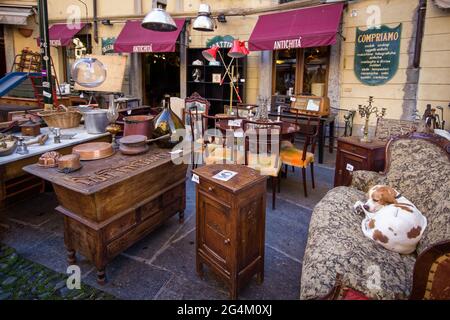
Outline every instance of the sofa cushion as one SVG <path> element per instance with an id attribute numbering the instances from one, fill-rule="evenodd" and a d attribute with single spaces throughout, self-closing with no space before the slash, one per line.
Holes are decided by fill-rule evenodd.
<path id="1" fill-rule="evenodd" d="M 309 230 L 308 241 L 304 256 L 301 280 L 301 299 L 310 299 L 324 296 L 334 287 L 337 273 L 342 274 L 346 282 L 354 289 L 362 292 L 372 298 L 392 299 L 399 298 L 407 298 L 411 290 L 413 269 L 416 258 L 412 255 L 402 255 L 387 250 L 364 236 L 361 229 L 362 217 L 353 213 L 353 205 L 358 200 L 362 200 L 366 197 L 363 192 L 353 188 L 343 187 L 337 187 L 328 192 L 324 198 L 317 204 L 312 215 Z"/>
<path id="2" fill-rule="evenodd" d="M 450 239 L 450 178 L 450 162 L 442 149 L 433 143 L 420 139 L 401 139 L 393 142 L 390 148 L 391 152 L 391 157 L 390 168 L 386 175 L 387 184 L 398 190 L 407 198 L 414 203 L 417 207 L 426 217 L 428 221 L 428 225 L 423 237 L 418 247 L 418 253 L 420 253 L 428 246 L 446 239 Z"/>

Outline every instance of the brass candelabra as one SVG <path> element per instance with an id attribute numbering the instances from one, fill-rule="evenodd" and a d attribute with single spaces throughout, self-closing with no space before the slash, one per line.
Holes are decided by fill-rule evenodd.
<path id="1" fill-rule="evenodd" d="M 369 96 L 368 105 L 358 105 L 358 111 L 361 117 L 365 118 L 365 122 L 363 136 L 360 140 L 362 141 L 360 142 L 371 142 L 370 138 L 369 137 L 369 122 L 371 114 L 375 114 L 377 118 L 382 118 L 384 117 L 386 112 L 386 108 L 381 108 L 381 111 L 378 110 L 378 108 L 372 105 L 374 100 L 373 96 Z"/>

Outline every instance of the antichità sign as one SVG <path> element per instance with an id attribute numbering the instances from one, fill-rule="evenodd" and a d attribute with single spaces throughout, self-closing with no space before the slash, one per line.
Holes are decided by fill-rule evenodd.
<path id="1" fill-rule="evenodd" d="M 355 45 L 354 68 L 355 75 L 362 83 L 373 86 L 384 84 L 393 78 L 398 69 L 399 61 L 401 33 L 402 26 L 401 22 L 397 27 L 391 28 L 385 25 L 378 28 L 369 29 L 364 31 L 357 27 L 356 34 Z"/>

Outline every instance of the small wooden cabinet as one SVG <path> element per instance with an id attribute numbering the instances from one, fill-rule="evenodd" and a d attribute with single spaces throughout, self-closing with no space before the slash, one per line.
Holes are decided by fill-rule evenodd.
<path id="1" fill-rule="evenodd" d="M 338 139 L 337 155 L 336 162 L 334 186 L 348 186 L 351 182 L 351 172 L 357 170 L 380 171 L 384 171 L 385 159 L 385 148 L 386 142 L 375 140 L 369 143 L 365 143 L 361 142 L 359 137 L 355 137 L 342 137 Z"/>
<path id="2" fill-rule="evenodd" d="M 199 168 L 193 171 L 200 178 L 197 186 L 196 215 L 197 230 L 196 247 L 196 263 L 198 275 L 203 276 L 203 264 L 205 264 L 229 285 L 230 297 L 236 300 L 239 289 L 251 279 L 256 273 L 259 283 L 263 282 L 264 274 L 265 217 L 266 199 L 266 176 L 261 176 L 258 172 L 243 165 L 211 165 Z M 225 182 L 211 178 L 222 170 L 228 170 L 238 172 L 233 178 Z"/>

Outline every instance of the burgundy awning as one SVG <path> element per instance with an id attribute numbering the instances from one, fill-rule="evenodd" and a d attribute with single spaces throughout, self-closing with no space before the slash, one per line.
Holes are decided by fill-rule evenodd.
<path id="1" fill-rule="evenodd" d="M 273 14 L 260 16 L 252 33 L 249 40 L 249 49 L 252 51 L 300 48 L 331 45 L 335 43 L 344 3 L 335 3 L 337 4 L 324 5 Z"/>
<path id="2" fill-rule="evenodd" d="M 78 24 L 53 24 L 49 29 L 49 37 L 51 46 L 68 46 L 77 33 L 81 31 L 88 23 L 80 23 Z M 39 38 L 38 41 L 39 43 Z"/>
<path id="3" fill-rule="evenodd" d="M 185 19 L 174 19 L 177 26 L 177 30 L 172 32 L 161 32 L 149 30 L 141 27 L 141 21 L 133 20 L 127 21 L 125 25 L 114 44 L 114 51 L 117 52 L 174 52 L 176 47 L 176 42 L 181 31 L 184 26 Z"/>

